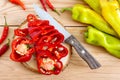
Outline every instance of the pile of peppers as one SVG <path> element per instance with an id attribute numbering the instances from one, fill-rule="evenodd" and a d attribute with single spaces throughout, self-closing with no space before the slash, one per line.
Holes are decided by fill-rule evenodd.
<path id="1" fill-rule="evenodd" d="M 54 26 L 50 25 L 48 20 L 43 20 L 37 19 L 35 15 L 31 14 L 30 14 L 27 16 L 28 26 L 27 28 L 20 29 L 22 28 L 15 29 L 14 32 L 15 36 L 17 36 L 12 42 L 12 54 L 11 52 L 10 57 L 13 61 L 20 62 L 26 62 L 30 60 L 33 55 L 35 55 L 37 63 L 38 70 L 40 73 L 48 75 L 53 74 L 59 74 L 61 71 L 63 67 L 63 65 L 61 61 L 60 60 L 68 54 L 68 52 L 67 48 L 63 46 L 62 41 L 63 43 L 64 38 L 63 34 L 62 34 L 55 29 Z"/>
<path id="2" fill-rule="evenodd" d="M 74 7 L 70 8 L 65 8 L 61 11 L 63 12 L 67 10 L 71 11 L 72 13 L 72 19 L 78 22 L 88 24 L 91 26 L 88 26 L 86 31 L 85 34 L 85 38 L 86 42 L 93 45 L 100 46 L 104 47 L 109 53 L 118 58 L 120 58 L 120 5 L 119 7 L 120 3 L 120 0 L 84 0 L 84 2 L 86 2 L 89 6 L 88 8 L 87 6 L 80 4 L 76 4 Z M 90 7 L 92 8 L 89 8 Z"/>

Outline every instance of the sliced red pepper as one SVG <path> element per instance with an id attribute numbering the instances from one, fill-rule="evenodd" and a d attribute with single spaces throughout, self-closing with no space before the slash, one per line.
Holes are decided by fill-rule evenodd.
<path id="1" fill-rule="evenodd" d="M 49 43 L 55 45 L 60 44 L 62 41 L 63 43 L 64 37 L 61 33 L 55 33 L 50 35 L 44 36 L 43 37 L 39 39 L 38 44 L 38 45 L 42 43 Z"/>
<path id="2" fill-rule="evenodd" d="M 34 21 L 30 21 L 28 24 L 28 27 L 37 27 L 47 25 L 49 25 L 49 21 L 47 20 L 32 20 Z"/>
<path id="3" fill-rule="evenodd" d="M 61 44 L 55 45 L 57 46 L 53 45 L 52 45 L 48 43 L 44 43 L 40 45 L 37 45 L 36 47 L 36 51 L 43 50 L 45 50 L 51 52 L 51 54 L 55 57 L 57 57 L 55 58 L 59 60 L 64 57 L 68 54 L 68 51 L 66 47 L 65 47 Z"/>
<path id="4" fill-rule="evenodd" d="M 30 40 L 24 37 L 19 37 L 15 39 L 14 39 L 12 43 L 12 54 L 11 52 L 10 57 L 13 61 L 20 62 L 25 62 L 30 60 L 32 56 L 33 52 L 34 54 L 35 49 L 33 48 L 28 48 L 27 50 L 28 45 L 30 45 Z M 21 50 L 23 50 L 24 51 L 19 51 Z M 19 49 L 20 49 L 20 50 L 19 50 Z"/>
<path id="5" fill-rule="evenodd" d="M 64 38 L 63 34 L 59 33 L 55 33 L 49 36 L 53 37 L 52 38 L 50 42 L 51 43 L 55 45 L 59 44 L 63 42 Z"/>
<path id="6" fill-rule="evenodd" d="M 68 52 L 67 48 L 60 44 L 55 47 L 54 48 L 52 52 L 57 58 L 59 60 L 64 57 L 68 54 Z"/>
<path id="7" fill-rule="evenodd" d="M 47 31 L 46 35 L 52 35 L 50 34 L 58 33 L 58 30 L 54 29 L 52 30 L 47 30 L 49 31 L 45 30 L 46 33 Z"/>
<path id="8" fill-rule="evenodd" d="M 34 42 L 38 41 L 41 36 L 41 32 L 40 31 L 37 31 L 32 33 L 31 32 L 30 36 Z"/>
<path id="9" fill-rule="evenodd" d="M 34 32 L 40 32 L 38 31 L 42 32 L 40 28 L 38 27 L 30 27 L 28 28 L 29 34 L 30 34 Z"/>
<path id="10" fill-rule="evenodd" d="M 34 21 L 36 22 L 36 27 L 42 26 L 46 25 L 49 26 L 49 21 L 47 20 L 38 20 Z"/>
<path id="11" fill-rule="evenodd" d="M 63 67 L 63 65 L 61 61 L 60 60 L 61 58 L 66 56 L 68 54 L 68 50 L 61 44 L 63 42 L 64 38 L 64 36 L 55 29 L 54 26 L 50 25 L 48 20 L 40 20 L 36 18 L 33 14 L 31 14 L 27 16 L 28 26 L 28 28 L 24 29 L 16 29 L 15 31 L 15 35 L 19 36 L 19 37 L 13 40 L 12 45 L 12 52 L 10 56 L 12 60 L 19 62 L 25 62 L 30 60 L 34 52 L 36 53 L 36 58 L 39 72 L 47 75 L 52 74 L 59 74 L 61 71 Z M 27 48 L 27 46 L 28 45 L 31 47 Z"/>
<path id="12" fill-rule="evenodd" d="M 38 50 L 37 57 L 38 71 L 43 74 L 49 75 L 52 74 L 59 74 L 61 71 L 63 66 L 61 61 L 59 61 L 53 57 L 49 51 L 44 50 L 40 50 L 39 52 Z"/>
<path id="13" fill-rule="evenodd" d="M 27 21 L 30 22 L 37 20 L 37 17 L 35 15 L 31 14 L 30 13 L 27 17 Z"/>
<path id="14" fill-rule="evenodd" d="M 28 35 L 28 28 L 23 28 L 25 29 L 16 29 L 14 30 L 14 34 L 17 36 L 23 36 L 24 37 Z"/>

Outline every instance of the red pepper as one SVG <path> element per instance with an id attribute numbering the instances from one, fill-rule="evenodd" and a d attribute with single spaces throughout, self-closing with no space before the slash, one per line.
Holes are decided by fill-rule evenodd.
<path id="1" fill-rule="evenodd" d="M 52 45 L 48 43 L 43 43 L 41 44 L 36 46 L 36 51 L 43 50 L 49 51 L 54 57 L 57 57 L 55 58 L 59 60 L 64 57 L 68 54 L 68 51 L 66 47 L 65 47 L 61 44 L 56 45 Z"/>
<path id="2" fill-rule="evenodd" d="M 8 38 L 8 42 L 2 46 L 2 48 L 0 50 L 0 56 L 1 56 L 9 49 L 9 45 L 10 41 Z"/>
<path id="3" fill-rule="evenodd" d="M 54 45 L 60 44 L 62 41 L 63 43 L 64 37 L 61 33 L 55 33 L 50 35 L 44 36 L 43 37 L 39 39 L 38 44 L 37 42 L 38 45 L 42 43 L 46 43 L 46 42 L 51 44 Z"/>
<path id="4" fill-rule="evenodd" d="M 59 61 L 53 57 L 49 51 L 43 50 L 39 50 L 37 54 L 37 58 L 38 70 L 40 73 L 48 75 L 53 74 L 59 74 L 61 71 L 63 66 L 61 61 Z"/>
<path id="5" fill-rule="evenodd" d="M 31 43 L 30 40 L 24 37 L 19 37 L 13 40 L 13 42 L 12 42 L 12 53 L 10 54 L 10 57 L 13 61 L 16 61 L 16 62 L 26 62 L 26 61 L 29 61 L 31 59 L 33 53 L 34 53 L 35 50 L 34 48 L 29 47 Z M 29 48 L 28 48 L 29 47 Z"/>
<path id="6" fill-rule="evenodd" d="M 44 10 L 47 11 L 46 6 L 44 0 L 40 0 L 41 3 Z"/>
<path id="7" fill-rule="evenodd" d="M 20 5 L 24 11 L 26 9 L 25 6 L 21 0 L 9 0 L 10 2 L 16 4 L 16 5 Z"/>
<path id="8" fill-rule="evenodd" d="M 68 54 L 68 52 L 67 48 L 60 44 L 55 47 L 54 48 L 52 52 L 57 58 L 59 60 L 64 57 Z"/>
<path id="9" fill-rule="evenodd" d="M 5 23 L 4 27 L 1 38 L 0 39 L 0 44 L 7 38 L 9 30 L 9 28 L 7 24 L 6 17 L 4 17 L 5 19 Z"/>
<path id="10" fill-rule="evenodd" d="M 22 29 L 16 29 L 14 34 L 19 36 L 18 38 L 13 40 L 12 45 L 12 51 L 11 56 L 10 54 L 12 60 L 19 62 L 24 62 L 29 61 L 35 50 L 37 63 L 38 67 L 38 70 L 40 73 L 48 75 L 53 74 L 59 74 L 61 71 L 63 67 L 63 65 L 61 61 L 60 60 L 61 58 L 66 56 L 68 54 L 68 50 L 61 44 L 63 42 L 64 38 L 64 37 L 60 32 L 53 27 L 55 26 L 50 25 L 48 20 L 41 20 L 37 19 L 34 15 L 31 14 L 27 16 L 28 26 L 28 28 Z M 27 45 L 31 46 L 28 48 L 25 46 Z M 26 38 L 26 34 L 28 35 Z M 32 39 L 32 43 L 31 41 Z"/>
<path id="11" fill-rule="evenodd" d="M 59 13 L 52 4 L 49 0 L 46 0 L 46 3 L 51 10 L 55 12 L 59 15 L 61 15 Z"/>
<path id="12" fill-rule="evenodd" d="M 25 29 L 15 29 L 14 32 L 15 36 L 21 36 L 26 37 L 28 34 L 28 28 L 23 28 Z"/>
<path id="13" fill-rule="evenodd" d="M 30 22 L 37 20 L 36 16 L 32 14 L 29 14 L 27 17 L 27 21 Z"/>

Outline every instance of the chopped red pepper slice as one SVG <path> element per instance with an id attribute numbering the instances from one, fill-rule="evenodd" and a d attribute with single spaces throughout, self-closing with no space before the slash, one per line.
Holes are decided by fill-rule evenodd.
<path id="1" fill-rule="evenodd" d="M 16 29 L 14 30 L 14 34 L 17 36 L 24 36 L 24 37 L 28 35 L 28 28 L 23 28 L 25 29 Z"/>
<path id="2" fill-rule="evenodd" d="M 38 71 L 43 74 L 49 75 L 52 74 L 59 74 L 61 71 L 63 66 L 61 61 L 59 61 L 53 57 L 49 51 L 44 50 L 40 50 L 39 52 L 38 50 L 37 57 Z"/>
<path id="3" fill-rule="evenodd" d="M 35 15 L 31 14 L 30 13 L 27 17 L 27 21 L 29 22 L 34 21 L 37 19 Z"/>
<path id="4" fill-rule="evenodd" d="M 25 62 L 31 59 L 32 55 L 34 52 L 35 51 L 34 48 L 28 48 L 29 46 L 27 45 L 30 45 L 30 40 L 26 39 L 28 38 L 23 37 L 20 37 L 16 38 L 14 41 L 13 39 L 12 46 L 12 52 L 10 56 L 10 57 L 13 61 L 20 62 Z"/>
<path id="5" fill-rule="evenodd" d="M 58 45 L 55 47 L 54 46 L 53 53 L 57 58 L 58 59 L 60 60 L 61 58 L 66 56 L 68 53 L 68 52 L 67 48 L 60 44 Z"/>
<path id="6" fill-rule="evenodd" d="M 42 43 L 47 43 L 56 45 L 61 43 L 62 41 L 63 43 L 64 37 L 61 33 L 54 33 L 54 34 L 43 36 L 43 37 L 39 39 L 38 44 L 39 45 Z"/>

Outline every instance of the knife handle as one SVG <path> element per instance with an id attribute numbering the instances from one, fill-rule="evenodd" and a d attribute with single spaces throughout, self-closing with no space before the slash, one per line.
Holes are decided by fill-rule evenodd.
<path id="1" fill-rule="evenodd" d="M 80 43 L 72 34 L 70 37 L 65 40 L 65 42 L 73 46 L 81 58 L 86 61 L 90 68 L 92 69 L 96 69 L 100 67 L 101 67 L 100 63 L 94 59 L 94 57 L 89 54 L 89 53 Z"/>

